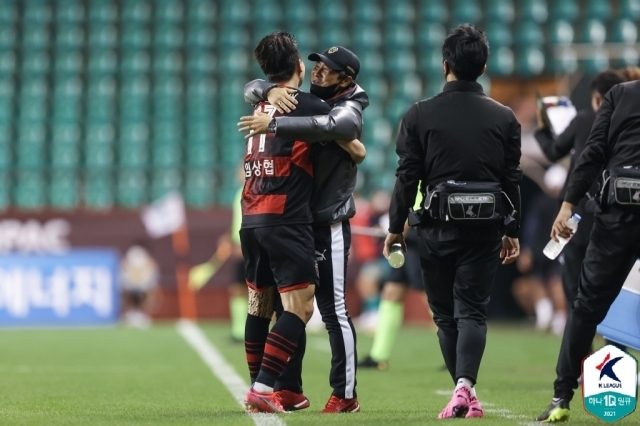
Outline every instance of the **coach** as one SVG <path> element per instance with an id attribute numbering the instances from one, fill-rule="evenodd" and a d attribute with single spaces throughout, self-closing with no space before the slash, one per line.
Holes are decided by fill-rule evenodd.
<path id="1" fill-rule="evenodd" d="M 572 231 L 566 225 L 574 210 L 604 168 L 606 177 L 600 196 L 600 210 L 596 215 L 580 276 L 577 296 L 573 302 L 564 333 L 556 368 L 557 377 L 554 383 L 554 397 L 548 407 L 536 420 L 547 422 L 567 421 L 570 415 L 570 404 L 581 373 L 581 362 L 588 355 L 598 325 L 605 317 L 640 253 L 640 80 L 616 85 L 605 96 L 596 116 L 589 138 L 570 178 L 563 204 L 553 226 L 551 237 L 555 240 L 559 237 L 569 237 Z"/>
<path id="2" fill-rule="evenodd" d="M 438 330 L 439 341 L 446 365 L 456 385 L 452 399 L 438 417 L 482 417 L 483 413 L 475 395 L 475 385 L 486 342 L 486 314 L 491 288 L 500 258 L 504 264 L 514 262 L 519 254 L 519 195 L 521 143 L 520 125 L 511 110 L 488 97 L 476 80 L 485 72 L 489 46 L 484 33 L 469 25 L 461 25 L 446 38 L 443 47 L 443 69 L 446 80 L 443 92 L 436 96 L 416 103 L 404 115 L 397 140 L 399 163 L 390 209 L 389 234 L 385 240 L 384 254 L 387 258 L 393 245 L 398 243 L 404 248 L 403 228 L 415 199 L 419 181 L 423 182 L 420 189 L 424 197 L 424 209 L 414 216 L 419 223 L 421 269 L 425 288 Z"/>

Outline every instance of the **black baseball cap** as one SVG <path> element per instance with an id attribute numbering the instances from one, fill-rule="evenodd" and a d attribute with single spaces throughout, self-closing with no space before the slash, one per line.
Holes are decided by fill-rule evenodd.
<path id="1" fill-rule="evenodd" d="M 343 71 L 348 75 L 355 79 L 359 73 L 360 67 L 360 60 L 353 52 L 341 46 L 335 46 L 328 49 L 321 54 L 317 53 L 313 53 L 308 56 L 308 59 L 315 62 L 322 62 L 334 71 Z"/>

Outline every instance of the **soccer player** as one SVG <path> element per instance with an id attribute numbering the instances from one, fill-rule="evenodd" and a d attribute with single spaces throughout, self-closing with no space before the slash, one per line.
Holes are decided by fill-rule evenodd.
<path id="1" fill-rule="evenodd" d="M 244 343 L 244 337 L 248 300 L 245 279 L 244 261 L 242 257 L 239 234 L 242 218 L 241 203 L 243 189 L 239 188 L 234 198 L 232 212 L 232 223 L 228 238 L 231 245 L 231 258 L 234 264 L 234 277 L 227 289 L 229 300 L 229 307 L 231 323 L 231 340 L 235 343 Z M 200 289 L 212 278 L 226 258 L 220 259 L 219 249 L 208 261 L 190 268 L 189 281 L 192 288 Z M 238 167 L 239 178 L 244 179 L 244 167 Z"/>
<path id="2" fill-rule="evenodd" d="M 249 309 L 245 331 L 245 350 L 253 384 L 244 401 L 247 410 L 257 412 L 285 412 L 274 392 L 274 385 L 294 353 L 313 310 L 313 298 L 318 279 L 314 259 L 314 242 L 310 204 L 313 185 L 313 168 L 310 145 L 272 134 L 249 137 L 244 158 L 245 182 L 242 199 L 242 221 L 240 236 L 245 265 L 246 282 L 249 288 Z M 301 85 L 305 72 L 295 40 L 287 31 L 277 31 L 262 38 L 253 54 L 270 82 L 296 88 Z M 295 96 L 299 106 L 290 114 L 296 116 L 327 114 L 330 109 L 326 102 L 300 90 Z M 269 332 L 270 319 L 274 311 L 273 302 L 275 287 L 280 294 L 284 311 Z M 254 110 L 274 117 L 280 114 L 266 103 L 259 103 Z"/>
<path id="3" fill-rule="evenodd" d="M 378 319 L 370 354 L 359 363 L 359 367 L 383 370 L 388 369 L 388 363 L 394 344 L 403 322 L 405 297 L 410 288 L 419 290 L 423 296 L 426 307 L 427 303 L 420 267 L 419 248 L 419 239 L 416 231 L 407 227 L 404 232 L 407 249 L 404 266 L 391 270 L 382 288 L 381 302 L 378 311 Z"/>
<path id="4" fill-rule="evenodd" d="M 349 142 L 322 142 L 313 144 L 314 184 L 311 207 L 314 218 L 315 253 L 319 271 L 320 283 L 316 291 L 316 300 L 329 334 L 332 351 L 332 365 L 330 379 L 333 393 L 322 411 L 326 413 L 355 412 L 361 410 L 356 395 L 356 341 L 354 328 L 346 307 L 345 296 L 345 276 L 351 237 L 349 220 L 355 213 L 355 204 L 352 194 L 355 186 L 357 169 L 355 165 L 363 160 L 365 153 L 364 147 L 357 139 Z M 360 136 L 362 125 L 362 110 L 368 106 L 368 98 L 362 89 L 354 82 L 359 72 L 360 64 L 357 56 L 344 47 L 335 46 L 320 54 L 310 54 L 309 59 L 317 62 L 311 73 L 311 92 L 326 101 L 333 108 L 328 115 L 312 117 L 242 117 L 241 130 L 253 129 L 255 133 L 275 132 L 276 136 L 311 142 L 345 139 L 350 140 Z M 300 382 L 302 356 L 298 356 L 287 368 L 275 386 L 283 406 L 291 410 L 309 407 L 309 403 L 303 395 Z M 257 80 L 248 84 L 245 91 L 246 100 L 257 102 L 266 98 L 284 111 L 294 110 L 297 106 L 291 89 L 273 87 L 270 83 Z"/>

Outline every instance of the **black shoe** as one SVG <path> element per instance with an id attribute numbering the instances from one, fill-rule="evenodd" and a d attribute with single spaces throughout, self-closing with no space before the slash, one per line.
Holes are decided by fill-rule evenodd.
<path id="1" fill-rule="evenodd" d="M 570 410 L 569 401 L 565 399 L 561 398 L 557 399 L 554 398 L 546 410 L 537 417 L 536 421 L 548 423 L 560 422 L 564 422 L 569 420 L 570 414 Z"/>
<path id="2" fill-rule="evenodd" d="M 368 356 L 358 364 L 358 367 L 363 368 L 367 368 L 376 369 L 382 371 L 387 370 L 388 368 L 388 363 L 383 361 L 378 362 L 372 359 L 371 356 Z"/>

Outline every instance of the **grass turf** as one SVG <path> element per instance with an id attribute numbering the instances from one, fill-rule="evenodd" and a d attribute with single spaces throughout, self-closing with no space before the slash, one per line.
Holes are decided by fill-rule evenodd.
<path id="1" fill-rule="evenodd" d="M 145 332 L 124 329 L 0 331 L 3 349 L 0 353 L 0 423 L 4 425 L 136 425 L 176 424 L 253 425 L 253 421 L 243 413 L 229 393 L 179 335 L 172 324 L 164 324 Z M 453 387 L 448 373 L 439 370 L 442 362 L 435 332 L 421 328 L 404 328 L 400 335 L 387 372 L 360 370 L 358 376 L 358 391 L 362 412 L 357 414 L 333 415 L 318 414 L 331 393 L 328 378 L 330 359 L 328 340 L 325 334 L 309 335 L 304 375 L 305 392 L 312 404 L 309 409 L 280 417 L 289 425 L 415 425 L 442 423 L 434 417 L 449 399 L 445 394 Z M 549 402 L 555 362 L 560 341 L 552 336 L 542 335 L 520 326 L 492 325 L 490 329 L 487 347 L 478 383 L 479 400 L 487 402 L 485 419 L 463 420 L 464 424 L 507 425 L 523 425 L 529 423 Z M 202 324 L 202 329 L 243 378 L 247 376 L 242 345 L 231 344 L 226 324 Z M 581 401 L 577 399 L 573 401 L 571 425 L 587 425 L 603 423 L 584 412 Z M 359 336 L 358 348 L 361 355 L 366 355 L 372 339 Z M 618 424 L 640 424 L 640 414 L 634 413 Z"/>

